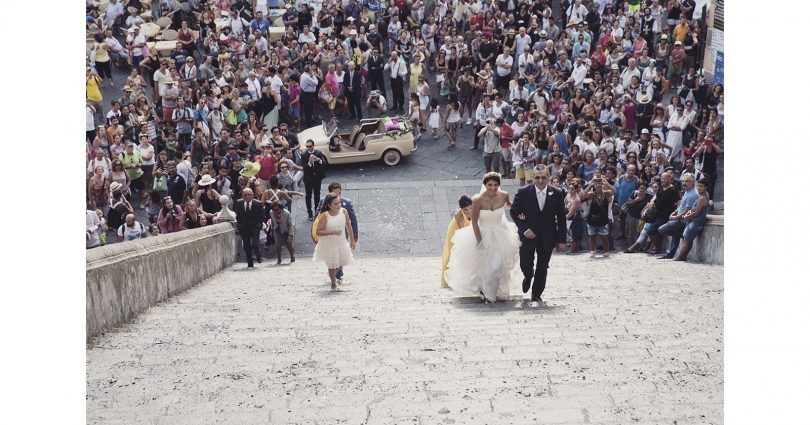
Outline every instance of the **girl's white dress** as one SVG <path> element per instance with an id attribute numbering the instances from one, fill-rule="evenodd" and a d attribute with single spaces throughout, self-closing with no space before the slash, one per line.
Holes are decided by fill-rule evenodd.
<path id="1" fill-rule="evenodd" d="M 490 301 L 507 298 L 511 295 L 522 294 L 522 273 L 519 267 L 519 248 L 521 244 L 515 224 L 506 220 L 505 207 L 492 210 L 481 210 L 478 221 L 482 239 L 479 246 L 476 241 L 472 226 L 467 226 L 456 231 L 452 239 L 453 245 L 447 270 L 445 275 L 448 285 L 455 291 L 466 296 L 478 296 L 481 292 Z"/>
<path id="2" fill-rule="evenodd" d="M 434 129 L 438 129 L 440 125 L 440 115 L 438 111 L 439 110 L 432 110 L 429 116 L 429 127 L 433 128 Z"/>
<path id="3" fill-rule="evenodd" d="M 333 269 L 350 264 L 354 261 L 351 248 L 344 232 L 346 219 L 346 215 L 345 211 L 342 207 L 340 211 L 336 216 L 331 216 L 328 212 L 325 214 L 327 221 L 325 228 L 328 231 L 340 231 L 340 235 L 334 235 L 320 236 L 313 255 L 313 262 L 324 262 L 328 268 Z"/>

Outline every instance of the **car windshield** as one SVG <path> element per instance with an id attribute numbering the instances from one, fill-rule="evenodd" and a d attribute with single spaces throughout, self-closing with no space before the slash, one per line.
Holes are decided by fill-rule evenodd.
<path id="1" fill-rule="evenodd" d="M 329 137 L 331 137 L 336 130 L 337 128 L 338 122 L 337 124 L 337 119 L 333 119 L 329 121 L 322 121 L 322 126 L 325 134 Z"/>

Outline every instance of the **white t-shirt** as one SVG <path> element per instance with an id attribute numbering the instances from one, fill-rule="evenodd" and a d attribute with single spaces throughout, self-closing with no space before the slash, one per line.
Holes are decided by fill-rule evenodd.
<path id="1" fill-rule="evenodd" d="M 233 34 L 237 36 L 237 37 L 241 35 L 245 32 L 245 27 L 250 24 L 241 17 L 236 18 L 229 18 L 229 23 Z"/>
<path id="2" fill-rule="evenodd" d="M 531 41 L 531 37 L 527 34 L 522 37 L 521 37 L 519 33 L 516 37 L 516 49 L 518 53 L 516 54 L 521 55 L 523 52 L 525 47 L 530 45 Z"/>
<path id="3" fill-rule="evenodd" d="M 137 148 L 142 158 L 146 158 L 151 152 L 151 159 L 149 160 L 143 159 L 143 165 L 155 165 L 155 153 L 154 146 L 150 144 L 147 148 L 142 145 L 138 145 Z"/>
<path id="4" fill-rule="evenodd" d="M 281 78 L 277 75 L 275 75 L 272 79 L 270 84 L 271 88 L 274 92 L 279 93 L 281 92 L 281 87 L 283 86 L 283 82 Z M 342 82 L 342 78 L 341 78 L 337 81 Z"/>
<path id="5" fill-rule="evenodd" d="M 95 157 L 89 161 L 87 171 L 94 174 L 96 166 L 101 166 L 103 169 L 103 176 L 105 179 L 109 176 L 112 166 L 111 160 L 106 157 L 99 161 Z"/>
<path id="6" fill-rule="evenodd" d="M 387 110 L 387 105 L 384 96 L 380 95 L 378 98 L 378 101 L 380 105 L 382 108 Z M 367 100 L 367 105 L 371 105 L 371 98 L 370 96 Z"/>
<path id="7" fill-rule="evenodd" d="M 513 64 L 513 60 L 512 56 L 508 56 L 504 54 L 500 54 L 497 59 L 496 64 L 497 62 L 497 74 L 502 77 L 508 76 L 511 72 L 511 69 Z M 502 65 L 508 66 L 508 68 L 503 68 Z"/>
<path id="8" fill-rule="evenodd" d="M 165 80 L 169 78 L 170 76 L 168 69 L 165 73 L 160 71 L 160 68 L 153 74 L 153 81 L 158 84 L 158 90 L 161 94 L 165 87 Z"/>
<path id="9" fill-rule="evenodd" d="M 503 107 L 504 105 L 505 107 L 505 102 L 502 101 L 500 105 L 499 105 L 492 101 L 491 115 L 492 113 L 493 121 L 498 119 L 500 118 L 504 118 Z"/>
<path id="10" fill-rule="evenodd" d="M 129 241 L 141 239 L 143 233 L 145 229 L 142 223 L 135 221 L 133 227 L 131 228 L 124 224 L 119 227 L 117 231 L 117 236 L 123 236 L 125 241 Z"/>
<path id="11" fill-rule="evenodd" d="M 593 153 L 594 157 L 597 157 L 599 148 L 592 140 L 590 143 L 586 143 L 584 149 L 580 151 L 584 154 L 585 150 L 589 150 Z"/>
<path id="12" fill-rule="evenodd" d="M 573 4 L 566 10 L 566 15 L 569 15 L 571 20 L 575 21 L 577 23 L 584 21 L 587 14 L 588 10 L 585 6 L 581 4 L 577 6 Z"/>
<path id="13" fill-rule="evenodd" d="M 528 127 L 528 122 L 524 122 L 522 126 L 517 122 L 519 121 L 516 121 L 511 124 L 511 128 L 513 129 L 514 133 L 514 140 L 518 140 L 522 135 L 524 132 Z"/>
<path id="14" fill-rule="evenodd" d="M 298 36 L 298 42 L 301 43 L 311 43 L 315 42 L 316 38 L 314 33 L 310 32 L 309 35 L 308 35 L 303 32 Z"/>

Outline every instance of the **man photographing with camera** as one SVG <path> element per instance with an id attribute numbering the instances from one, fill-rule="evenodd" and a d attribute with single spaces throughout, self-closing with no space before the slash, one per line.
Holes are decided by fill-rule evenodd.
<path id="1" fill-rule="evenodd" d="M 486 122 L 485 126 L 478 132 L 478 137 L 483 138 L 484 144 L 484 151 L 483 156 L 486 173 L 493 171 L 499 172 L 501 163 L 501 154 L 500 137 L 501 133 L 498 127 L 503 123 L 503 119 L 499 117 L 498 121 L 501 123 L 497 125 L 493 125 L 493 121 L 490 117 Z"/>
<path id="2" fill-rule="evenodd" d="M 382 117 L 387 111 L 387 105 L 385 97 L 382 95 L 380 90 L 372 90 L 367 100 L 367 115 L 371 118 L 373 117 L 372 113 L 376 110 Z"/>

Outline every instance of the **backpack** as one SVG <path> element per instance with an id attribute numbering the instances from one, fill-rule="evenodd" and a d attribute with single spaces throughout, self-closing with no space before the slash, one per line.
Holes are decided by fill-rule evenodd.
<path id="1" fill-rule="evenodd" d="M 145 237 L 146 235 L 146 231 L 142 223 L 137 221 L 136 222 L 140 227 L 140 234 L 141 238 Z M 124 235 L 126 230 L 123 228 L 127 225 L 125 223 L 119 226 L 118 227 L 118 232 L 119 230 L 122 235 Z"/>
<path id="2" fill-rule="evenodd" d="M 118 228 L 125 223 L 126 216 L 129 212 L 126 206 L 123 202 L 120 202 L 113 207 L 113 208 L 109 210 L 107 220 L 109 227 L 117 229 Z"/>

